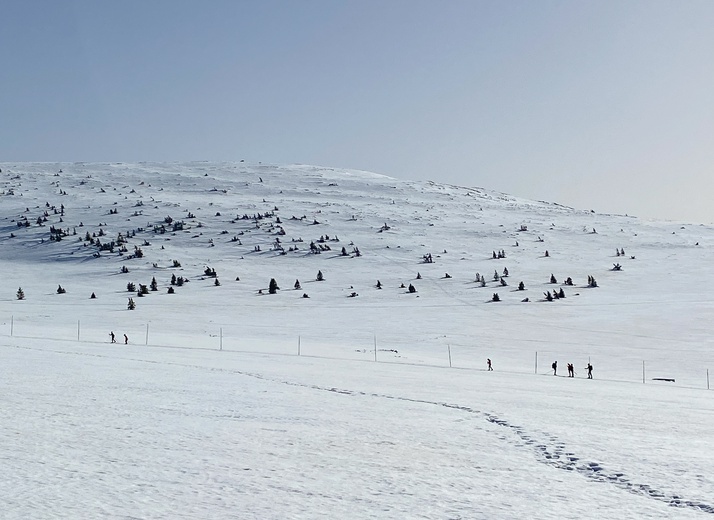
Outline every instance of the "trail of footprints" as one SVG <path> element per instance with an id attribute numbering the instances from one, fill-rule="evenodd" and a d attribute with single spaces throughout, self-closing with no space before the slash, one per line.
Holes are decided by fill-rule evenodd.
<path id="1" fill-rule="evenodd" d="M 574 453 L 567 451 L 566 446 L 558 440 L 556 436 L 544 432 L 540 441 L 522 427 L 514 425 L 494 414 L 455 404 L 408 398 L 383 394 L 350 391 L 342 389 L 321 387 L 316 385 L 304 385 L 315 389 L 326 390 L 342 394 L 361 395 L 434 405 L 455 409 L 480 416 L 489 422 L 507 429 L 507 433 L 514 434 L 519 440 L 514 442 L 516 446 L 533 450 L 538 461 L 561 470 L 577 473 L 589 479 L 599 482 L 611 484 L 631 493 L 664 502 L 673 507 L 693 509 L 706 513 L 714 514 L 714 505 L 709 504 L 699 501 L 687 499 L 680 495 L 664 492 L 645 484 L 631 482 L 623 473 L 609 470 L 598 462 L 584 461 Z M 507 442 L 513 442 L 508 435 L 501 435 L 501 439 Z"/>
<path id="2" fill-rule="evenodd" d="M 714 514 L 714 505 L 694 500 L 686 499 L 681 495 L 664 492 L 645 484 L 631 482 L 623 473 L 610 471 L 597 462 L 583 461 L 575 454 L 566 450 L 566 446 L 558 441 L 556 436 L 543 432 L 544 440 L 540 441 L 522 427 L 514 425 L 492 413 L 480 411 L 467 406 L 449 403 L 410 398 L 392 395 L 349 390 L 332 387 L 326 387 L 270 378 L 261 374 L 222 368 L 208 368 L 212 371 L 229 372 L 266 381 L 347 395 L 358 395 L 447 407 L 480 416 L 492 424 L 505 428 L 507 433 L 517 436 L 518 440 L 514 442 L 507 434 L 499 436 L 502 441 L 511 442 L 516 446 L 533 450 L 538 461 L 561 470 L 575 472 L 594 481 L 611 484 L 631 493 L 664 502 L 673 507 L 693 509 L 706 513 Z M 130 358 L 136 361 L 206 369 L 206 366 Z M 99 357 L 108 357 L 100 354 L 82 354 Z M 78 355 L 74 352 L 54 351 L 54 352 Z"/>

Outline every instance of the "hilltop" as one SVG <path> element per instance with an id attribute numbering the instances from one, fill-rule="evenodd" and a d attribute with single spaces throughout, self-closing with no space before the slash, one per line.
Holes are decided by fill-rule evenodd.
<path id="1" fill-rule="evenodd" d="M 102 339 L 110 328 L 124 327 L 136 338 L 149 322 L 157 335 L 169 326 L 175 335 L 238 337 L 241 342 L 295 343 L 298 334 L 309 342 L 330 344 L 342 355 L 371 347 L 375 333 L 386 350 L 397 350 L 401 359 L 424 361 L 435 357 L 443 361 L 446 344 L 463 353 L 460 363 L 481 365 L 484 352 L 499 351 L 513 369 L 529 369 L 535 351 L 548 352 L 547 356 L 597 356 L 601 369 L 611 370 L 612 377 L 624 377 L 622 359 L 642 359 L 641 351 L 655 350 L 660 368 L 681 377 L 701 361 L 693 354 L 691 366 L 682 363 L 682 353 L 709 352 L 698 339 L 710 332 L 705 322 L 712 305 L 706 285 L 714 230 L 709 226 L 651 221 L 570 208 L 554 203 L 525 200 L 480 188 L 403 181 L 367 172 L 308 166 L 248 165 L 244 163 L 36 164 L 3 164 L 2 168 L 0 230 L 3 270 L 13 277 L 5 282 L 0 304 L 4 315 L 33 321 L 33 314 L 45 314 L 55 329 L 64 325 L 51 309 L 72 308 L 66 332 L 51 333 L 72 338 L 78 319 L 104 328 L 85 332 Z M 128 283 L 149 286 L 154 278 L 158 289 L 139 299 L 127 290 Z M 563 289 L 566 298 L 546 302 L 546 295 Z M 266 294 L 272 277 L 281 289 L 274 295 Z M 172 276 L 188 280 L 182 287 L 170 284 Z M 15 300 L 18 286 L 26 293 L 25 302 Z M 128 297 L 134 297 L 137 309 L 127 312 Z M 474 347 L 480 352 L 478 361 L 470 359 Z M 617 343 L 617 360 L 609 351 Z M 60 285 L 67 293 L 55 294 Z"/>
<path id="2" fill-rule="evenodd" d="M 711 286 L 714 228 L 697 224 L 649 221 L 519 198 L 481 188 L 403 181 L 367 172 L 297 165 L 287 166 L 235 163 L 90 164 L 0 163 L 0 416 L 0 455 L 7 478 L 0 482 L 0 507 L 8 518 L 396 518 L 694 518 L 714 511 L 712 488 L 711 403 L 706 370 L 714 366 Z M 560 376 L 569 362 L 575 365 L 575 378 L 553 377 L 550 364 L 558 359 Z M 594 364 L 595 380 L 584 379 L 587 362 Z M 269 295 L 272 278 L 279 288 Z M 119 344 L 108 343 L 111 330 Z"/>

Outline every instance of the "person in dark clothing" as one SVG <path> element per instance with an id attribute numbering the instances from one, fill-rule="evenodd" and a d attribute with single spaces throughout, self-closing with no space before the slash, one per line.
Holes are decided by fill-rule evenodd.
<path id="1" fill-rule="evenodd" d="M 128 337 L 125 333 L 124 336 L 125 345 L 128 344 Z"/>
<path id="2" fill-rule="evenodd" d="M 591 364 L 589 362 L 586 367 L 588 375 L 587 377 L 588 379 L 592 379 L 592 372 L 593 368 Z"/>
<path id="3" fill-rule="evenodd" d="M 112 343 L 116 343 L 115 335 L 112 330 L 110 333 L 111 344 Z"/>
<path id="4" fill-rule="evenodd" d="M 491 359 L 489 358 L 487 358 L 487 361 L 488 371 L 493 371 Z"/>
<path id="5" fill-rule="evenodd" d="M 557 361 L 554 361 L 551 366 L 554 372 L 553 376 L 554 375 L 557 375 Z"/>

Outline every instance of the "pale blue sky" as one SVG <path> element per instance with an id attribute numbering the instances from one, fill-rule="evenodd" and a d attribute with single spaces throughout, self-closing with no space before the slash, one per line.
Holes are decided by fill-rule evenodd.
<path id="1" fill-rule="evenodd" d="M 269 163 L 305 163 L 370 170 L 405 179 L 424 179 L 493 189 L 598 211 L 707 222 L 714 222 L 714 1 L 457 1 L 384 0 L 376 1 L 147 1 L 0 0 L 0 161 L 124 161 L 239 160 Z"/>

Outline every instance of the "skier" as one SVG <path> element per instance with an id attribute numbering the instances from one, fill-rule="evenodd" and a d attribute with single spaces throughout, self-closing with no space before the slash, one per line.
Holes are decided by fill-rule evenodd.
<path id="1" fill-rule="evenodd" d="M 488 371 L 493 371 L 491 359 L 489 358 L 487 358 L 487 361 Z"/>
<path id="2" fill-rule="evenodd" d="M 569 377 L 574 377 L 574 368 L 573 364 L 569 363 L 567 364 L 568 376 Z"/>
<path id="3" fill-rule="evenodd" d="M 591 364 L 589 363 L 588 363 L 586 368 L 588 373 L 587 379 L 592 379 L 592 372 L 593 368 Z"/>
<path id="4" fill-rule="evenodd" d="M 554 372 L 553 376 L 554 375 L 557 375 L 557 361 L 554 361 L 551 366 Z"/>
<path id="5" fill-rule="evenodd" d="M 125 333 L 124 336 L 125 345 L 128 344 L 128 337 Z"/>
<path id="6" fill-rule="evenodd" d="M 116 343 L 115 336 L 115 335 L 112 330 L 110 333 L 111 343 Z"/>

